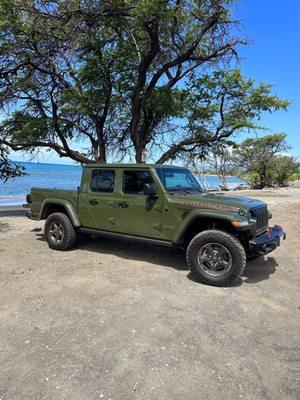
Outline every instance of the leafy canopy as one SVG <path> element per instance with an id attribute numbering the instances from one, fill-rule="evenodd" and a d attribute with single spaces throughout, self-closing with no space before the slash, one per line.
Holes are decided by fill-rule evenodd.
<path id="1" fill-rule="evenodd" d="M 279 157 L 280 153 L 288 151 L 290 148 L 286 142 L 286 135 L 282 133 L 270 135 L 262 137 L 249 138 L 243 141 L 234 151 L 235 162 L 248 173 L 252 174 L 252 180 L 254 181 L 258 188 L 262 188 L 272 183 L 271 174 L 276 171 L 277 162 L 282 162 L 283 158 Z"/>
<path id="2" fill-rule="evenodd" d="M 239 69 L 232 70 L 219 70 L 199 76 L 192 76 L 186 87 L 187 99 L 186 115 L 189 119 L 182 136 L 175 137 L 181 148 L 181 152 L 185 152 L 194 163 L 204 158 L 210 160 L 214 154 L 222 153 L 226 147 L 233 145 L 232 138 L 236 138 L 240 133 L 249 133 L 254 130 L 261 129 L 259 121 L 263 112 L 274 112 L 280 109 L 286 109 L 289 103 L 287 100 L 282 100 L 272 93 L 272 85 L 263 83 L 257 85 L 253 79 L 247 79 L 243 77 Z M 191 136 L 186 132 L 192 132 Z M 173 156 L 177 156 L 175 151 Z"/>
<path id="3" fill-rule="evenodd" d="M 0 146 L 0 179 L 6 181 L 10 178 L 12 178 L 20 176 L 25 174 L 24 169 L 25 168 L 9 160 L 8 155 L 8 150 L 5 146 Z"/>
<path id="4" fill-rule="evenodd" d="M 237 57 L 237 46 L 247 42 L 236 36 L 236 22 L 230 12 L 231 0 L 134 0 L 85 0 L 81 1 L 69 0 L 0 0 L 0 109 L 6 117 L 1 125 L 0 144 L 16 151 L 25 150 L 36 154 L 41 148 L 53 150 L 62 157 L 68 157 L 80 163 L 115 161 L 122 161 L 125 157 L 140 162 L 145 147 L 156 161 L 163 162 L 193 151 L 204 153 L 212 143 L 247 129 L 253 129 L 262 112 L 287 107 L 286 102 L 271 94 L 271 86 L 266 84 L 256 86 L 252 80 L 245 79 L 238 70 L 222 72 L 221 66 L 228 65 Z"/>

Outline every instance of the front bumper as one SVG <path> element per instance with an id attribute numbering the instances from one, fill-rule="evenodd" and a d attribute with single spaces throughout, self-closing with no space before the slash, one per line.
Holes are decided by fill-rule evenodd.
<path id="1" fill-rule="evenodd" d="M 255 256 L 264 255 L 269 253 L 276 249 L 286 238 L 286 234 L 280 225 L 276 225 L 273 227 L 269 227 L 268 231 L 258 236 L 252 238 L 249 242 L 249 250 L 251 256 Z"/>

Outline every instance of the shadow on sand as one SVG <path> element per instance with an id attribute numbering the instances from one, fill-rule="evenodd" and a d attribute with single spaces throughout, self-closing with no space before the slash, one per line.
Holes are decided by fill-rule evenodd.
<path id="1" fill-rule="evenodd" d="M 5 222 L 1 222 L 0 220 L 0 233 L 7 231 L 9 228 L 9 224 Z"/>
<path id="2" fill-rule="evenodd" d="M 24 217 L 25 213 L 25 210 L 21 209 L 16 209 L 12 207 L 10 208 L 11 207 L 3 208 L 5 207 L 1 208 L 0 209 L 0 233 L 2 233 L 9 230 L 10 229 L 9 224 L 9 223 L 1 221 L 1 217 L 6 217 L 17 216 Z"/>
<path id="3" fill-rule="evenodd" d="M 152 263 L 164 267 L 173 268 L 177 270 L 184 270 L 188 271 L 185 258 L 185 252 L 180 249 L 157 246 L 146 243 L 142 243 L 129 240 L 117 240 L 101 237 L 92 237 L 85 235 L 80 236 L 75 249 L 96 252 L 100 254 L 110 254 L 128 260 L 133 260 Z M 273 257 L 261 257 L 247 262 L 242 278 L 231 286 L 239 286 L 243 283 L 253 284 L 268 279 L 271 274 L 275 272 L 277 263 Z M 37 240 L 45 241 L 44 233 L 36 233 Z M 188 273 L 187 278 L 197 283 L 192 274 Z"/>
<path id="4" fill-rule="evenodd" d="M 243 275 L 245 283 L 253 284 L 264 280 L 269 279 L 270 275 L 274 273 L 278 264 L 274 258 L 270 256 L 263 256 L 256 259 L 247 262 Z"/>
<path id="5" fill-rule="evenodd" d="M 13 209 L 15 208 L 10 209 L 9 207 L 5 208 L 1 208 L 0 211 L 0 217 L 20 216 L 23 216 L 24 218 L 26 211 L 23 209 Z"/>

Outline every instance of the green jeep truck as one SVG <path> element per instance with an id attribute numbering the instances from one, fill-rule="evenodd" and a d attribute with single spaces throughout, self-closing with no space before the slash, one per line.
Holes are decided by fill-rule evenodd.
<path id="1" fill-rule="evenodd" d="M 84 166 L 80 188 L 74 191 L 64 190 L 33 188 L 27 196 L 28 218 L 39 220 L 45 219 L 45 234 L 49 247 L 56 250 L 68 250 L 76 244 L 77 233 L 109 236 L 117 239 L 127 238 L 160 245 L 185 248 L 187 264 L 191 271 L 200 282 L 218 286 L 226 285 L 236 280 L 242 274 L 247 258 L 253 258 L 273 251 L 287 237 L 280 226 L 269 227 L 270 214 L 264 202 L 239 196 L 225 195 L 221 193 L 212 193 L 203 191 L 194 175 L 186 168 L 172 166 L 141 164 L 93 164 Z"/>

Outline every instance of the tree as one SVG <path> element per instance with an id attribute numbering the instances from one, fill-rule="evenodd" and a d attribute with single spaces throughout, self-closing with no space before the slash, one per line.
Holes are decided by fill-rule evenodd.
<path id="1" fill-rule="evenodd" d="M 273 184 L 280 186 L 287 186 L 290 179 L 293 173 L 297 170 L 298 164 L 294 157 L 288 156 L 275 156 L 271 161 L 268 168 L 268 174 Z"/>
<path id="2" fill-rule="evenodd" d="M 260 129 L 258 122 L 263 112 L 273 112 L 280 109 L 284 109 L 288 106 L 289 102 L 285 100 L 281 100 L 278 96 L 272 94 L 272 85 L 264 83 L 256 84 L 253 79 L 247 79 L 243 77 L 240 70 L 236 69 L 232 70 L 218 70 L 208 74 L 202 74 L 199 78 L 195 73 L 190 79 L 187 85 L 187 99 L 186 114 L 188 121 L 187 125 L 181 136 L 173 138 L 176 143 L 164 154 L 160 157 L 159 162 L 164 162 L 170 158 L 174 158 L 180 153 L 188 152 L 192 157 L 205 157 L 210 150 L 210 146 L 214 143 L 224 143 L 221 141 L 244 132 L 248 133 L 252 130 Z"/>
<path id="3" fill-rule="evenodd" d="M 0 145 L 0 180 L 2 180 L 6 181 L 10 178 L 16 177 L 24 174 L 24 168 L 11 161 L 8 157 L 9 156 L 8 151 L 5 147 Z"/>
<path id="4" fill-rule="evenodd" d="M 142 152 L 147 147 L 159 149 L 162 154 L 159 159 L 164 162 L 194 144 L 203 143 L 203 132 L 181 129 L 184 139 L 177 143 L 163 133 L 170 130 L 171 122 L 186 115 L 186 91 L 182 84 L 196 71 L 214 67 L 236 56 L 236 45 L 246 42 L 235 37 L 236 22 L 232 17 L 230 11 L 231 0 L 178 1 L 156 0 L 77 1 L 73 0 L 41 1 L 0 0 L 0 107 L 7 116 L 1 127 L 1 143 L 16 151 L 25 150 L 35 153 L 40 148 L 53 150 L 62 157 L 68 157 L 80 163 L 105 162 L 108 157 L 133 155 L 137 162 L 141 162 Z M 167 141 L 160 150 L 161 136 Z"/>
<path id="5" fill-rule="evenodd" d="M 210 149 L 209 156 L 205 158 L 209 166 L 211 166 L 216 174 L 220 178 L 223 188 L 228 189 L 226 177 L 229 173 L 229 172 L 232 167 L 232 149 L 235 144 L 233 142 L 221 141 L 223 142 L 212 145 Z"/>
<path id="6" fill-rule="evenodd" d="M 206 152 L 205 156 L 201 157 L 198 156 L 193 153 L 184 158 L 184 163 L 194 169 L 197 172 L 201 171 L 203 174 L 205 170 L 209 173 L 214 173 L 219 177 L 223 187 L 227 190 L 228 186 L 226 176 L 228 176 L 233 168 L 233 162 L 232 153 L 235 143 L 231 141 L 227 140 L 222 140 L 212 144 Z"/>
<path id="7" fill-rule="evenodd" d="M 270 174 L 270 169 L 275 163 L 279 153 L 286 152 L 290 148 L 286 141 L 286 136 L 283 132 L 278 134 L 268 135 L 262 137 L 248 138 L 241 143 L 234 151 L 235 162 L 242 169 L 251 174 L 257 174 L 253 176 L 256 188 L 262 188 L 273 183 Z"/>
<path id="8" fill-rule="evenodd" d="M 96 24 L 101 26 L 102 20 L 107 18 L 107 23 L 127 12 L 125 8 L 119 10 L 104 3 L 89 14 L 87 7 L 77 8 L 76 2 L 60 1 L 56 2 L 48 1 L 0 1 L 1 19 L 0 56 L 1 63 L 0 74 L 0 104 L 4 112 L 8 112 L 9 116 L 2 124 L 2 142 L 14 150 L 27 150 L 33 152 L 41 148 L 52 149 L 62 157 L 69 157 L 78 162 L 89 162 L 93 159 L 105 162 L 106 148 L 110 145 L 104 126 L 108 118 L 108 110 L 111 101 L 110 70 L 108 70 L 114 50 L 104 50 L 109 44 L 108 36 L 112 33 L 109 27 L 96 38 Z M 88 142 L 87 152 L 78 152 L 72 145 L 74 141 Z"/>
<path id="9" fill-rule="evenodd" d="M 174 137 L 174 142 L 177 142 L 181 150 L 179 154 L 188 164 L 192 164 L 197 170 L 199 163 L 205 163 L 213 167 L 224 183 L 228 167 L 233 164 L 232 151 L 235 143 L 231 140 L 242 133 L 250 133 L 261 128 L 259 121 L 263 112 L 273 112 L 279 109 L 285 109 L 288 105 L 288 101 L 279 99 L 278 96 L 272 94 L 272 85 L 264 83 L 257 84 L 251 79 L 244 78 L 238 69 L 224 71 L 219 70 L 209 74 L 204 74 L 200 77 L 193 76 L 188 85 L 188 105 L 187 109 L 188 123 L 186 129 L 193 133 L 191 137 L 183 133 L 182 137 Z M 172 149 L 170 149 L 167 157 L 172 157 Z M 173 152 L 174 157 L 178 156 L 178 152 Z M 167 161 L 162 156 L 160 162 Z"/>
<path id="10" fill-rule="evenodd" d="M 263 111 L 271 111 L 286 107 L 288 103 L 271 94 L 271 85 L 263 84 L 256 87 L 253 81 L 243 78 L 238 70 L 220 71 L 220 65 L 228 65 L 237 57 L 237 46 L 247 42 L 236 37 L 236 22 L 229 11 L 233 0 L 180 0 L 121 0 L 57 1 L 0 0 L 0 108 L 7 115 L 0 127 L 0 143 L 16 151 L 23 150 L 35 153 L 43 148 L 53 150 L 62 157 L 69 157 L 78 163 L 105 162 L 108 158 L 121 161 L 127 156 L 141 162 L 143 151 L 147 148 L 153 159 L 162 163 L 186 153 L 196 151 L 202 154 L 214 143 L 246 129 L 252 129 Z"/>

